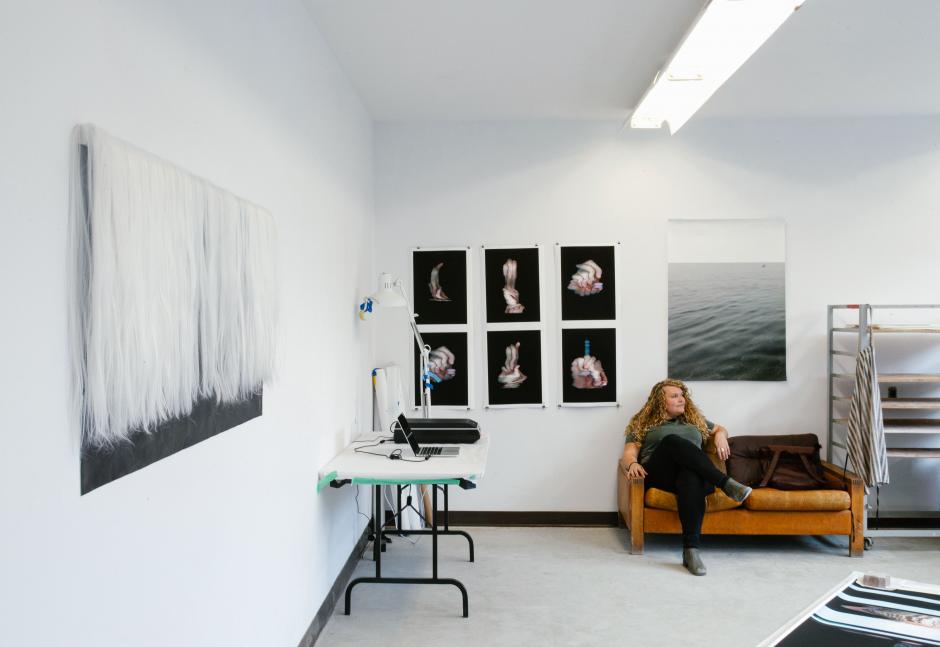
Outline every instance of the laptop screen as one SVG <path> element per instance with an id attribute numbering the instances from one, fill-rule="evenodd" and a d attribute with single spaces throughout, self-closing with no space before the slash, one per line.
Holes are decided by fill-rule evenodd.
<path id="1" fill-rule="evenodd" d="M 415 455 L 418 455 L 420 448 L 412 433 L 410 426 L 404 414 L 400 414 L 397 419 L 405 438 Z"/>

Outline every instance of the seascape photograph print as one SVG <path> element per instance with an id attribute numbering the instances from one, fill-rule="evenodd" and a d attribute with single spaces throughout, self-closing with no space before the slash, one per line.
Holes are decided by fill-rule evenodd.
<path id="1" fill-rule="evenodd" d="M 668 371 L 671 378 L 690 381 L 786 381 L 785 232 L 782 220 L 703 221 L 669 221 L 668 311 Z"/>

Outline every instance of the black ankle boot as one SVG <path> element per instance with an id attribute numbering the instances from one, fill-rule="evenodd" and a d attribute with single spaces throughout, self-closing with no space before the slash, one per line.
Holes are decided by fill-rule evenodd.
<path id="1" fill-rule="evenodd" d="M 707 573 L 706 568 L 700 557 L 700 552 L 698 548 L 683 548 L 683 565 L 694 575 L 699 576 L 703 576 Z"/>
<path id="2" fill-rule="evenodd" d="M 744 485 L 729 477 L 723 487 L 721 488 L 725 494 L 737 502 L 742 502 L 752 493 L 752 488 Z"/>

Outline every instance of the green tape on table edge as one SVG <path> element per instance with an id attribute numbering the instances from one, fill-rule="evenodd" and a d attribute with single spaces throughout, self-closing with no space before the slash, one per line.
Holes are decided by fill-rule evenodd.
<path id="1" fill-rule="evenodd" d="M 460 485 L 461 478 L 451 479 L 420 479 L 400 480 L 380 479 L 358 478 L 354 478 L 350 481 L 356 485 L 409 485 L 413 484 L 420 485 L 432 484 L 443 485 Z M 475 480 L 477 475 L 471 475 L 462 480 Z"/>
<path id="2" fill-rule="evenodd" d="M 333 471 L 318 481 L 317 486 L 317 491 L 318 493 L 324 488 L 328 486 L 330 482 L 336 478 L 338 472 Z"/>
<path id="3" fill-rule="evenodd" d="M 428 484 L 451 485 L 459 485 L 462 479 L 443 479 L 394 480 L 359 478 L 352 478 L 351 483 L 355 485 L 407 485 L 414 484 L 421 485 Z M 318 481 L 317 488 L 318 493 L 330 484 L 330 482 L 337 478 L 337 472 L 333 471 Z M 472 475 L 463 480 L 475 481 L 477 475 Z"/>

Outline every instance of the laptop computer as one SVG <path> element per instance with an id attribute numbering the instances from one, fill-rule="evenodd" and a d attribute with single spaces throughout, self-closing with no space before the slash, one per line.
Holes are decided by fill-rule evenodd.
<path id="1" fill-rule="evenodd" d="M 431 456 L 438 457 L 455 457 L 459 455 L 460 447 L 423 446 L 425 447 L 420 447 L 416 440 L 409 424 L 404 415 L 400 414 L 397 419 L 400 427 L 405 438 L 416 457 L 427 457 Z"/>

